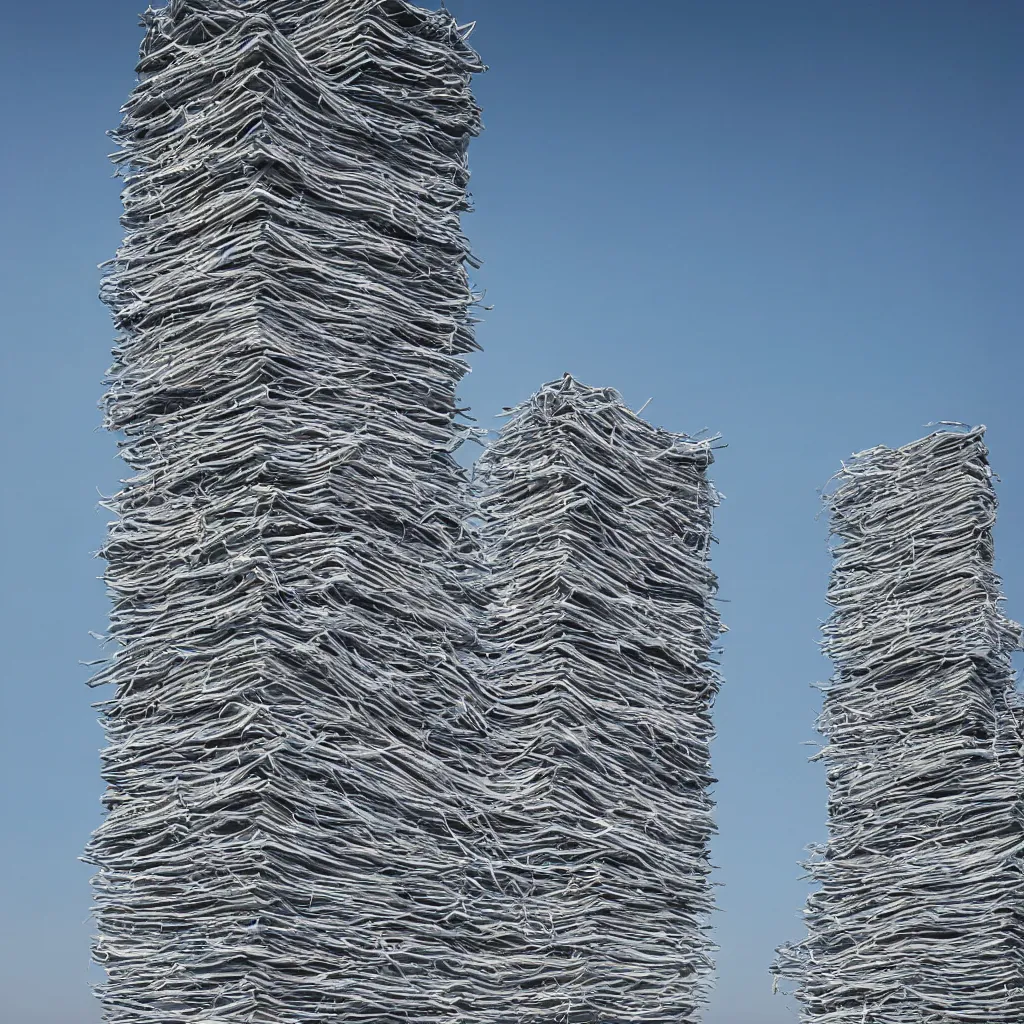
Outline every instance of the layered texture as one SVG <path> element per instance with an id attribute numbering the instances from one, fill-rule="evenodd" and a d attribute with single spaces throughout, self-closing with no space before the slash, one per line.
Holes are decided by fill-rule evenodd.
<path id="1" fill-rule="evenodd" d="M 480 463 L 483 535 L 489 567 L 485 681 L 495 704 L 492 720 L 498 758 L 493 770 L 492 815 L 501 845 L 499 873 L 504 912 L 517 920 L 515 938 L 506 951 L 509 1020 L 536 1022 L 687 1021 L 695 1019 L 711 964 L 706 922 L 712 907 L 708 846 L 713 831 L 709 747 L 712 736 L 710 709 L 719 684 L 712 650 L 721 628 L 714 602 L 717 582 L 708 564 L 716 493 L 707 476 L 713 444 L 656 430 L 628 409 L 615 391 L 587 387 L 569 378 L 547 385 L 515 411 Z"/>
<path id="2" fill-rule="evenodd" d="M 824 630 L 824 649 L 834 663 L 834 675 L 825 688 L 820 728 L 828 741 L 822 752 L 829 790 L 829 839 L 807 865 L 817 889 L 807 902 L 805 941 L 781 949 L 775 972 L 796 981 L 802 1020 L 840 1024 L 1018 1024 L 1024 1017 L 1024 906 L 1021 736 L 1010 656 L 1020 642 L 1020 628 L 1000 613 L 1000 584 L 992 565 L 996 502 L 982 430 L 942 431 L 898 450 L 881 447 L 862 453 L 843 469 L 829 498 L 834 561 L 828 596 L 834 610 Z"/>
<path id="3" fill-rule="evenodd" d="M 438 1020 L 458 1018 L 476 983 L 465 954 L 479 939 L 467 907 L 480 887 L 473 838 L 484 733 L 479 697 L 466 653 L 476 642 L 464 606 L 467 563 L 455 391 L 474 345 L 461 213 L 467 209 L 467 144 L 481 125 L 468 83 L 480 62 L 448 13 L 421 11 L 397 0 L 176 0 L 146 15 L 139 76 L 119 133 L 127 236 L 103 288 L 120 333 L 106 399 L 106 420 L 134 474 L 110 504 L 116 515 L 105 549 L 116 654 L 95 682 L 114 686 L 103 708 L 109 744 L 103 755 L 108 813 L 92 844 L 105 1019 L 118 1024 Z"/>

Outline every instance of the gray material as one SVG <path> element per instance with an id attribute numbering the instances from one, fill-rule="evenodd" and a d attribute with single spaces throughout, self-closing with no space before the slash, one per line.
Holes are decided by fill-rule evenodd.
<path id="1" fill-rule="evenodd" d="M 103 287 L 120 333 L 106 401 L 106 426 L 123 435 L 121 452 L 134 473 L 109 505 L 116 515 L 105 550 L 116 655 L 94 682 L 114 686 L 103 708 L 109 744 L 103 756 L 108 814 L 88 850 L 96 875 L 97 958 L 110 977 L 102 993 L 105 1020 L 119 1024 L 448 1020 L 476 983 L 461 961 L 477 930 L 467 917 L 467 896 L 480 888 L 468 847 L 484 741 L 477 690 L 464 653 L 476 643 L 464 609 L 465 535 L 455 391 L 474 345 L 461 214 L 467 207 L 466 144 L 481 126 L 468 81 L 482 65 L 447 12 L 424 12 L 396 0 L 175 0 L 146 16 L 139 77 L 119 133 L 127 237 Z"/>
<path id="2" fill-rule="evenodd" d="M 718 584 L 708 564 L 716 493 L 707 476 L 714 444 L 654 429 L 629 410 L 615 391 L 584 386 L 568 377 L 545 386 L 515 412 L 480 462 L 484 546 L 490 568 L 484 680 L 492 694 L 499 761 L 494 770 L 494 824 L 501 842 L 498 876 L 519 930 L 504 958 L 513 968 L 508 996 L 517 1022 L 686 1021 L 696 1020 L 711 966 L 707 921 L 712 908 L 708 847 L 713 828 L 710 776 L 711 704 L 720 684 L 712 652 L 721 628 L 714 600 Z"/>
<path id="3" fill-rule="evenodd" d="M 860 454 L 844 467 L 828 499 L 835 544 L 829 600 L 835 610 L 824 629 L 824 646 L 836 672 L 826 686 L 820 727 L 828 742 L 820 755 L 828 769 L 829 843 L 813 851 L 809 871 L 818 888 L 807 901 L 805 941 L 780 949 L 775 973 L 796 980 L 802 1021 L 835 1024 L 1019 1024 L 1024 1018 L 1024 903 L 1021 739 L 1010 654 L 1019 646 L 1020 628 L 1000 612 L 1000 583 L 992 567 L 996 501 L 982 429 L 940 432 L 896 451 L 882 446 Z"/>

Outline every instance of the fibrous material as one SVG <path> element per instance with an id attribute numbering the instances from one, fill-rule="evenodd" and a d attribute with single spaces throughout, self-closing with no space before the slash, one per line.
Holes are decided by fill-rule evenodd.
<path id="1" fill-rule="evenodd" d="M 1024 900 L 1021 736 L 1010 656 L 1020 642 L 1020 628 L 1000 612 L 1000 584 L 993 568 L 993 529 L 997 506 L 982 429 L 940 431 L 901 449 L 880 447 L 861 453 L 843 468 L 827 500 L 835 542 L 828 598 L 834 610 L 824 629 L 824 648 L 835 668 L 827 686 L 819 727 L 828 742 L 819 755 L 827 767 L 830 830 L 827 845 L 813 849 L 808 871 L 817 887 L 806 904 L 807 938 L 780 950 L 775 973 L 795 980 L 802 1020 L 838 1024 L 1017 1024 L 1024 1019 Z"/>
<path id="2" fill-rule="evenodd" d="M 138 78 L 119 133 L 127 237 L 103 287 L 120 333 L 106 399 L 106 426 L 122 435 L 121 452 L 134 473 L 109 505 L 116 514 L 105 548 L 116 654 L 94 682 L 114 687 L 103 709 L 109 744 L 103 754 L 107 814 L 89 849 L 96 875 L 96 956 L 109 977 L 101 992 L 105 1019 L 116 1024 L 456 1020 L 474 982 L 462 962 L 477 933 L 466 907 L 479 887 L 471 845 L 483 728 L 467 651 L 475 642 L 463 604 L 467 557 L 455 392 L 474 344 L 461 212 L 468 208 L 466 146 L 481 124 L 468 84 L 482 65 L 448 12 L 426 12 L 399 0 L 175 0 L 146 16 Z"/>
<path id="3" fill-rule="evenodd" d="M 721 628 L 714 601 L 717 585 L 709 564 L 716 493 L 707 476 L 714 444 L 655 429 L 629 410 L 615 391 L 584 386 L 566 375 L 517 408 L 480 462 L 482 536 L 488 568 L 484 679 L 491 696 L 497 761 L 492 769 L 492 823 L 501 845 L 495 861 L 505 900 L 502 916 L 517 922 L 514 940 L 504 952 L 512 1021 L 694 1021 L 711 965 L 707 920 L 712 908 L 708 843 L 713 832 L 709 746 L 712 737 L 711 704 L 720 684 L 712 652 Z"/>

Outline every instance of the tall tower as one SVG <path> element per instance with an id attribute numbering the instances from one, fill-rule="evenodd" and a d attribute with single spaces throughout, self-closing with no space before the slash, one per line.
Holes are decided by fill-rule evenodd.
<path id="1" fill-rule="evenodd" d="M 807 865 L 816 888 L 807 902 L 805 940 L 780 950 L 774 973 L 795 980 L 802 1022 L 922 1024 L 926 1022 L 1017 1024 L 1024 1018 L 1024 902 L 1021 744 L 1010 655 L 1019 645 L 1020 629 L 1000 612 L 1000 584 L 993 568 L 993 532 L 997 509 L 982 428 L 965 432 L 941 431 L 896 451 L 882 446 L 862 453 L 843 469 L 829 498 L 834 561 L 828 596 L 834 611 L 823 631 L 835 673 L 825 688 L 820 728 L 828 743 L 818 755 L 827 766 L 829 839 Z"/>
<path id="2" fill-rule="evenodd" d="M 485 680 L 493 695 L 499 764 L 494 772 L 496 828 L 501 839 L 506 906 L 520 922 L 517 948 L 509 957 L 512 1019 L 525 1022 L 694 1021 L 711 964 L 706 922 L 712 908 L 708 843 L 713 832 L 710 767 L 711 705 L 720 683 L 711 652 L 721 630 L 714 599 L 718 587 L 709 563 L 716 492 L 707 477 L 713 445 L 653 428 L 626 407 L 615 391 L 584 386 L 569 377 L 546 386 L 516 410 L 482 461 L 482 524 L 490 570 Z"/>
<path id="3" fill-rule="evenodd" d="M 476 686 L 463 651 L 474 642 L 465 612 L 463 475 L 452 455 L 462 438 L 454 396 L 474 344 L 461 212 L 468 208 L 467 145 L 481 125 L 468 83 L 482 65 L 449 13 L 420 10 L 401 0 L 175 0 L 146 16 L 138 79 L 118 134 L 127 235 L 103 287 L 120 333 L 105 404 L 107 428 L 121 435 L 121 452 L 133 473 L 109 506 L 116 515 L 105 549 L 116 654 L 95 682 L 114 687 L 103 709 L 109 744 L 103 755 L 107 814 L 89 849 L 96 874 L 97 957 L 110 979 L 102 991 L 105 1019 L 113 1024 L 437 1020 L 456 1017 L 469 983 L 462 965 L 462 946 L 472 940 L 465 895 L 474 889 L 470 836 L 482 738 Z"/>

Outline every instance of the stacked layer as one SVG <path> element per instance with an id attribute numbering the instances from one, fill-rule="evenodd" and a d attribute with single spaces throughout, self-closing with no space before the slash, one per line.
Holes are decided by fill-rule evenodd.
<path id="1" fill-rule="evenodd" d="M 106 402 L 107 427 L 123 434 L 122 454 L 136 474 L 110 504 L 117 516 L 106 549 L 117 655 L 96 681 L 116 687 L 104 708 L 110 745 L 104 754 L 108 815 L 90 847 L 96 877 L 97 957 L 110 976 L 102 995 L 106 1019 L 123 1024 L 188 1021 L 450 1020 L 476 986 L 462 953 L 477 942 L 465 895 L 479 890 L 470 842 L 484 733 L 465 651 L 475 643 L 463 606 L 465 549 L 455 392 L 474 344 L 460 213 L 467 208 L 466 146 L 481 124 L 468 85 L 480 62 L 447 12 L 427 13 L 397 0 L 176 0 L 148 14 L 137 84 L 120 129 L 127 238 L 104 285 L 120 334 Z"/>
<path id="2" fill-rule="evenodd" d="M 826 688 L 820 727 L 829 742 L 820 754 L 829 769 L 829 840 L 808 865 L 818 889 L 807 902 L 805 942 L 781 950 L 775 972 L 797 980 L 803 1020 L 833 1024 L 955 1022 L 1018 1024 L 1024 1017 L 1024 984 L 1022 764 L 1010 656 L 1019 643 L 1020 628 L 1000 614 L 1000 583 L 994 572 L 992 530 L 997 509 L 982 431 L 939 432 L 901 449 L 875 448 L 858 456 L 842 471 L 830 499 L 832 530 L 837 539 L 828 598 L 835 610 L 825 628 L 825 649 L 836 671 Z"/>
<path id="3" fill-rule="evenodd" d="M 710 708 L 719 684 L 711 650 L 721 629 L 713 601 L 717 584 L 708 564 L 715 493 L 707 478 L 712 445 L 654 429 L 626 408 L 616 392 L 582 386 L 569 378 L 546 386 L 515 412 L 481 462 L 483 531 L 490 568 L 486 676 L 494 701 L 494 725 L 501 751 L 493 776 L 506 905 L 521 921 L 514 951 L 508 954 L 510 1021 L 681 1021 L 694 1019 L 710 965 L 706 921 L 712 908 L 708 847 L 713 830 L 709 766 Z"/>

